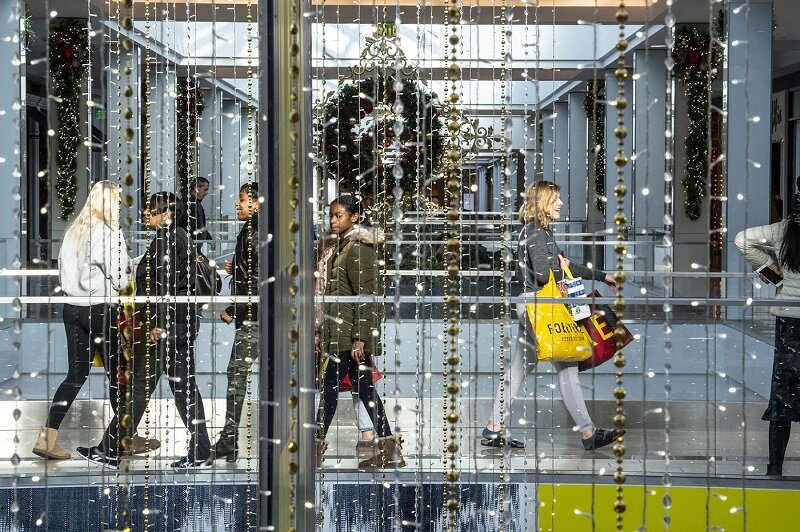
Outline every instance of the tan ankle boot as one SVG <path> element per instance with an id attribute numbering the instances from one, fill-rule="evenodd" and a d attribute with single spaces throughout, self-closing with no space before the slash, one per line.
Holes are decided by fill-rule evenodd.
<path id="1" fill-rule="evenodd" d="M 46 427 L 41 427 L 38 438 L 32 452 L 42 458 L 58 460 L 70 459 L 72 454 L 61 446 L 57 443 L 57 438 L 58 430 Z"/>
<path id="2" fill-rule="evenodd" d="M 377 454 L 373 457 L 359 463 L 359 468 L 364 469 L 386 469 L 403 468 L 406 464 L 400 449 L 400 445 L 394 437 L 380 438 L 377 447 Z"/>
<path id="3" fill-rule="evenodd" d="M 130 452 L 133 454 L 145 454 L 146 451 L 152 452 L 160 448 L 161 443 L 158 439 L 152 438 L 147 439 L 144 437 L 134 433 L 131 439 L 131 447 Z"/>

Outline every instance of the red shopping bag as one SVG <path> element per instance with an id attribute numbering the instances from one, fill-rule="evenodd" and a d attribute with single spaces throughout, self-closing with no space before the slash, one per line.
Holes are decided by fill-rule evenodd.
<path id="1" fill-rule="evenodd" d="M 383 376 L 381 372 L 377 369 L 371 356 L 367 355 L 366 360 L 364 363 L 365 366 L 371 367 L 372 371 L 372 380 L 373 384 L 378 382 Z M 345 391 L 351 391 L 353 388 L 353 384 L 348 373 L 344 378 L 340 387 L 340 392 Z"/>
<path id="2" fill-rule="evenodd" d="M 620 327 L 624 330 L 624 338 L 620 349 L 631 343 L 635 339 L 625 325 L 621 323 L 609 305 L 592 305 L 592 316 L 579 322 L 592 340 L 592 355 L 579 363 L 579 371 L 585 371 L 598 366 L 613 357 L 617 350 L 614 334 L 615 328 Z M 600 293 L 595 291 L 590 297 L 600 297 Z"/>
<path id="3" fill-rule="evenodd" d="M 323 360 L 321 351 L 318 344 L 315 345 L 316 372 L 315 383 L 318 390 L 321 386 L 320 378 L 327 365 L 328 360 Z M 377 369 L 371 356 L 367 355 L 364 365 L 372 368 L 372 378 L 373 384 L 383 378 L 382 373 Z M 349 374 L 344 377 L 339 392 L 347 391 L 351 391 L 353 387 Z"/>

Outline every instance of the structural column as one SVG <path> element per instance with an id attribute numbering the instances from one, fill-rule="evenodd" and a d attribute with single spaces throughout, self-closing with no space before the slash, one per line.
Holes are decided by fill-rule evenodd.
<path id="1" fill-rule="evenodd" d="M 554 167 L 552 181 L 561 186 L 563 191 L 562 196 L 566 204 L 566 198 L 569 192 L 569 110 L 567 102 L 555 102 L 553 106 L 554 110 L 553 122 L 554 130 L 554 139 L 553 152 L 554 156 L 553 167 Z"/>
<path id="2" fill-rule="evenodd" d="M 662 229 L 664 208 L 664 145 L 666 122 L 666 67 L 664 62 L 666 58 L 666 50 L 634 50 L 633 57 L 634 73 L 633 80 L 634 150 L 635 156 L 632 160 L 633 179 L 634 187 L 629 190 L 633 204 L 633 217 L 632 221 L 636 234 L 640 235 L 643 230 Z M 653 270 L 656 244 L 660 244 L 660 239 L 653 236 L 639 236 L 635 238 L 644 243 L 632 249 L 638 260 L 635 264 L 636 269 Z"/>
<path id="3" fill-rule="evenodd" d="M 553 181 L 555 173 L 555 137 L 553 112 L 549 109 L 544 113 L 544 117 L 540 125 L 542 129 L 542 144 L 540 149 L 542 156 L 542 177 L 544 180 Z"/>
<path id="4" fill-rule="evenodd" d="M 262 245 L 259 249 L 260 344 L 259 393 L 262 407 L 259 411 L 259 529 L 290 530 L 313 530 L 315 525 L 315 457 L 315 423 L 314 362 L 312 357 L 296 354 L 313 352 L 313 276 L 313 236 L 312 209 L 301 206 L 295 211 L 292 200 L 295 192 L 301 203 L 313 194 L 311 162 L 306 155 L 311 149 L 311 93 L 301 89 L 310 85 L 310 17 L 301 17 L 303 23 L 293 19 L 292 3 L 284 0 L 259 1 L 259 56 L 263 66 L 259 80 L 259 116 L 267 117 L 258 136 L 260 170 L 258 174 L 261 194 L 264 198 L 259 217 Z M 297 36 L 300 53 L 297 57 L 298 76 L 297 113 L 292 112 L 293 89 L 290 62 L 293 35 Z M 297 380 L 293 381 L 291 356 L 296 356 Z M 297 304 L 297 330 L 292 322 L 293 303 Z M 292 181 L 293 154 L 296 162 L 297 182 Z M 294 474 L 295 485 L 291 486 L 290 467 Z M 290 335 L 297 338 L 296 346 L 291 343 Z M 290 397 L 297 401 L 293 412 Z M 292 434 L 289 429 L 296 427 L 299 434 Z M 289 522 L 293 513 L 296 523 Z M 296 238 L 296 249 L 291 243 Z M 297 419 L 290 418 L 296 411 Z"/>
<path id="5" fill-rule="evenodd" d="M 607 200 L 605 212 L 606 227 L 613 230 L 612 237 L 606 240 L 616 240 L 616 226 L 614 220 L 617 213 L 616 199 L 614 195 L 614 189 L 617 184 L 617 167 L 614 160 L 617 152 L 617 138 L 614 131 L 617 126 L 618 118 L 618 111 L 616 107 L 609 104 L 606 108 L 605 141 L 606 161 L 606 170 L 605 193 Z M 631 103 L 633 99 L 633 83 L 630 75 L 624 82 L 624 91 L 628 104 L 624 111 L 623 121 L 628 134 L 624 140 L 624 146 L 625 154 L 630 158 L 633 154 L 633 115 Z M 624 213 L 628 220 L 626 226 L 632 227 L 632 195 L 633 187 L 631 163 L 625 165 L 624 174 L 624 183 L 629 193 L 624 198 Z M 606 70 L 605 75 L 607 102 L 614 102 L 618 96 L 618 81 L 613 70 Z M 606 245 L 604 252 L 606 269 L 614 269 L 616 262 L 616 253 L 611 245 Z"/>
<path id="6" fill-rule="evenodd" d="M 771 78 L 773 17 L 771 0 L 729 0 L 726 21 L 728 28 L 728 69 L 725 80 L 728 93 L 726 160 L 727 196 L 725 261 L 723 270 L 730 272 L 751 272 L 753 268 L 746 263 L 733 244 L 733 240 L 738 232 L 746 228 L 769 223 L 770 200 L 769 195 Z M 740 279 L 729 279 L 726 284 L 726 296 L 733 298 L 747 297 L 749 290 L 748 283 Z M 738 315 L 740 308 L 728 307 L 728 318 Z"/>
<path id="7" fill-rule="evenodd" d="M 567 107 L 568 123 L 568 146 L 567 150 L 568 168 L 568 212 L 570 219 L 579 219 L 586 220 L 588 215 L 588 188 L 589 184 L 588 169 L 588 119 L 584 110 L 585 94 L 576 92 L 568 95 Z"/>
<path id="8" fill-rule="evenodd" d="M 141 49 L 134 45 L 130 53 L 122 50 L 118 59 L 116 54 L 121 51 L 114 47 L 111 48 L 111 59 L 115 68 L 106 69 L 107 77 L 106 105 L 107 175 L 109 180 L 121 184 L 123 195 L 128 194 L 133 200 L 133 204 L 120 218 L 124 221 L 129 216 L 133 222 L 139 219 L 141 211 L 141 198 L 138 192 L 142 163 L 141 158 L 142 134 L 140 125 L 142 108 L 139 88 L 141 77 Z M 133 232 L 126 232 L 130 246 Z M 130 129 L 131 134 L 126 138 L 125 130 Z M 126 90 L 129 86 L 131 90 L 126 97 Z M 115 67 L 119 60 L 119 72 Z M 138 250 L 134 250 L 134 254 L 139 254 Z"/>
<path id="9" fill-rule="evenodd" d="M 20 43 L 21 39 L 13 38 L 20 28 L 14 23 L 23 15 L 16 12 L 17 0 L 0 0 L 0 20 L 6 21 L 0 34 L 0 77 L 5 88 L 0 93 L 0 108 L 3 112 L 0 116 L 0 134 L 3 138 L 0 147 L 0 197 L 4 198 L 3 208 L 0 208 L 0 268 L 17 269 L 24 267 L 20 232 L 21 226 L 20 215 L 22 211 L 21 194 L 21 179 L 25 174 L 25 145 L 22 141 L 25 130 L 25 62 Z M 20 288 L 11 276 L 0 278 L 1 296 L 12 296 L 19 295 Z M 19 313 L 7 305 L 0 305 L 0 317 L 18 317 Z"/>
<path id="10" fill-rule="evenodd" d="M 148 130 L 151 136 L 150 145 L 150 176 L 144 176 L 150 179 L 150 186 L 151 192 L 164 191 L 179 193 L 176 177 L 176 158 L 177 152 L 176 141 L 177 127 L 185 128 L 186 124 L 177 124 L 176 103 L 174 95 L 177 90 L 177 77 L 175 72 L 165 68 L 164 63 L 150 65 L 150 97 Z"/>
<path id="11" fill-rule="evenodd" d="M 223 213 L 233 214 L 233 200 L 228 196 L 236 191 L 220 188 L 221 182 L 221 158 L 220 144 L 222 115 L 221 110 L 221 91 L 215 87 L 207 90 L 202 90 L 205 106 L 203 114 L 199 117 L 198 132 L 199 139 L 198 146 L 198 175 L 208 178 L 210 183 L 209 195 L 204 202 L 204 207 L 208 221 L 221 219 Z"/>

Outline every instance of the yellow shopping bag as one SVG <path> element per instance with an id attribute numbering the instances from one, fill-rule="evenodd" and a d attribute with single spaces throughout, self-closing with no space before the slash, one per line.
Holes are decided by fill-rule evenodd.
<path id="1" fill-rule="evenodd" d="M 538 357 L 539 361 L 556 362 L 580 362 L 590 357 L 592 352 L 590 340 L 582 327 L 575 322 L 570 311 L 564 303 L 536 302 L 526 306 L 527 313 L 538 344 Z M 537 298 L 563 298 L 551 270 L 549 282 L 537 293 Z"/>

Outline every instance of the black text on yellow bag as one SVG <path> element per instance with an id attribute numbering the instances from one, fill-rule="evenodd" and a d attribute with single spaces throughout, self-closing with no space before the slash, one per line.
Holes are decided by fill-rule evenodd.
<path id="1" fill-rule="evenodd" d="M 590 340 L 582 327 L 575 322 L 570 311 L 564 303 L 554 302 L 538 302 L 530 304 L 525 308 L 538 344 L 538 357 L 539 361 L 558 362 L 579 362 L 591 357 L 591 345 Z M 537 294 L 537 298 L 559 298 L 563 299 L 551 271 L 549 281 Z"/>

